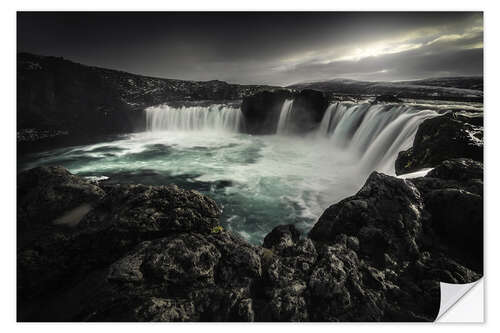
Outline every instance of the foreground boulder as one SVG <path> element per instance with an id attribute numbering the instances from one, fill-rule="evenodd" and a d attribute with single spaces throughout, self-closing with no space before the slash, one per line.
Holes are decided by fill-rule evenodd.
<path id="1" fill-rule="evenodd" d="M 18 175 L 18 224 L 41 226 L 32 230 L 31 236 L 18 243 L 17 256 L 18 320 L 23 321 L 432 321 L 438 313 L 440 300 L 439 282 L 464 283 L 475 281 L 481 276 L 482 264 L 478 264 L 478 252 L 468 253 L 469 245 L 478 250 L 482 239 L 477 238 L 482 222 L 477 199 L 482 200 L 482 164 L 466 159 L 445 161 L 426 177 L 408 180 L 399 179 L 374 172 L 357 194 L 329 207 L 306 238 L 292 225 L 277 226 L 265 237 L 263 246 L 254 246 L 220 226 L 217 222 L 221 212 L 214 201 L 194 191 L 185 191 L 174 186 L 98 185 L 90 183 L 59 167 L 31 169 Z M 81 212 L 77 223 L 59 224 L 59 217 L 88 202 L 89 210 Z M 453 203 L 459 204 L 452 215 L 444 214 L 452 208 Z M 20 235 L 30 228 L 18 228 Z M 440 196 L 440 191 L 453 193 Z M 451 230 L 455 222 L 458 230 Z"/>
<path id="2" fill-rule="evenodd" d="M 483 267 L 483 163 L 463 158 L 444 161 L 424 177 L 411 180 L 419 190 L 424 200 L 426 209 L 429 214 L 429 224 L 432 229 L 439 237 L 440 243 L 445 244 L 454 254 L 458 258 L 469 267 L 482 274 Z"/>
<path id="3" fill-rule="evenodd" d="M 187 231 L 208 233 L 218 225 L 218 218 L 221 212 L 214 201 L 194 191 L 186 191 L 173 186 L 120 185 L 102 188 L 71 174 L 61 167 L 39 167 L 18 175 L 18 298 L 22 302 L 48 294 L 74 282 L 90 271 L 105 267 L 141 242 L 150 239 Z M 74 215 L 74 207 L 83 207 L 88 209 L 78 212 L 78 220 L 64 224 L 54 217 Z"/>
<path id="4" fill-rule="evenodd" d="M 326 258 L 337 262 L 326 267 L 338 267 L 330 273 L 322 273 L 326 285 L 331 286 L 331 281 L 338 281 L 337 289 L 345 300 L 343 310 L 349 310 L 348 304 L 362 293 L 361 307 L 366 306 L 365 310 L 351 318 L 349 311 L 348 320 L 355 320 L 360 317 L 364 320 L 430 320 L 436 316 L 439 309 L 439 282 L 456 283 L 471 283 L 482 275 L 483 218 L 482 205 L 482 166 L 471 160 L 462 159 L 443 162 L 434 172 L 425 177 L 407 180 L 399 179 L 375 172 L 370 176 L 361 190 L 354 196 L 343 200 L 327 209 L 308 235 L 316 242 L 316 248 L 320 243 L 327 249 L 335 248 L 333 259 L 329 253 Z M 468 175 L 458 172 L 465 165 L 474 165 L 473 169 Z M 332 296 L 330 303 L 333 311 L 340 311 Z M 318 296 L 328 294 L 326 287 Z M 338 318 L 335 312 L 331 313 L 332 318 Z M 444 179 L 434 178 L 442 174 Z M 359 309 L 357 304 L 352 311 Z"/>
<path id="5" fill-rule="evenodd" d="M 277 246 L 281 247 L 285 247 L 290 245 L 294 243 L 300 239 L 301 234 L 299 230 L 298 231 L 292 223 L 287 225 L 281 225 L 276 227 L 264 238 L 263 247 L 271 249 Z"/>
<path id="6" fill-rule="evenodd" d="M 322 241 L 334 240 L 336 236 L 343 234 L 357 237 L 359 241 L 359 251 L 365 255 L 370 255 L 377 264 L 384 265 L 385 253 L 392 253 L 407 259 L 415 258 L 420 251 L 416 240 L 421 237 L 422 229 L 422 218 L 423 201 L 417 189 L 411 182 L 374 172 L 356 196 L 345 199 L 335 205 L 330 206 L 323 214 L 311 231 L 310 236 L 313 240 Z"/>
<path id="7" fill-rule="evenodd" d="M 409 173 L 424 168 L 433 167 L 446 160 L 456 158 L 469 158 L 478 161 L 483 161 L 483 128 L 482 124 L 483 120 L 482 114 L 469 114 L 462 112 L 449 112 L 444 115 L 426 120 L 420 125 L 415 137 L 413 145 L 410 149 L 400 152 L 396 161 L 395 168 L 397 174 Z"/>
<path id="8" fill-rule="evenodd" d="M 17 180 L 17 194 L 18 242 L 21 246 L 47 228 L 49 233 L 57 225 L 64 227 L 78 224 L 85 214 L 105 196 L 105 192 L 99 187 L 71 174 L 67 169 L 56 167 L 43 167 L 32 169 L 21 174 Z"/>

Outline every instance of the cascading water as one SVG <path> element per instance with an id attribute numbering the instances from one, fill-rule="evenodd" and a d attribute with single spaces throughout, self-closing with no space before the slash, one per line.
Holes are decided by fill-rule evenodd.
<path id="1" fill-rule="evenodd" d="M 40 154 L 25 162 L 23 168 L 45 165 L 63 165 L 72 172 L 81 176 L 106 178 L 108 183 L 138 183 L 155 185 L 176 184 L 183 188 L 197 190 L 213 198 L 223 210 L 220 222 L 223 227 L 238 233 L 255 244 L 261 244 L 264 236 L 277 225 L 292 223 L 306 233 L 328 206 L 357 192 L 373 169 L 394 175 L 394 162 L 399 151 L 406 149 L 410 146 L 420 123 L 426 119 L 438 115 L 429 105 L 399 105 L 339 102 L 330 104 L 316 132 L 305 135 L 288 135 L 293 131 L 291 119 L 293 100 L 286 100 L 283 104 L 277 127 L 277 135 L 262 136 L 242 134 L 243 118 L 239 107 L 226 105 L 172 107 L 165 105 L 147 108 L 147 132 L 135 133 L 95 144 L 62 148 Z"/>
<path id="2" fill-rule="evenodd" d="M 325 113 L 319 128 L 319 135 L 328 138 L 336 148 L 342 149 L 358 156 L 361 166 L 366 170 L 377 170 L 392 173 L 394 172 L 394 163 L 398 153 L 410 147 L 419 125 L 426 119 L 434 117 L 438 114 L 432 110 L 416 108 L 410 105 L 392 105 L 363 103 L 357 104 L 346 102 L 331 103 Z"/>
<path id="3" fill-rule="evenodd" d="M 152 131 L 201 131 L 205 130 L 220 131 L 238 132 L 243 125 L 243 119 L 241 115 L 241 111 L 239 107 L 230 106 L 222 104 L 216 104 L 208 106 L 184 106 L 177 108 L 171 106 L 165 105 L 150 107 L 146 109 L 147 130 Z"/>
<path id="4" fill-rule="evenodd" d="M 319 139 L 326 138 L 333 144 L 333 148 L 347 152 L 353 156 L 361 167 L 367 171 L 376 170 L 394 174 L 394 163 L 398 153 L 410 147 L 415 134 L 421 122 L 438 114 L 434 111 L 420 108 L 410 105 L 399 105 L 341 102 L 337 102 L 329 105 L 320 124 L 317 135 Z M 154 132 L 161 131 L 197 131 L 240 132 L 244 124 L 243 117 L 238 107 L 221 104 L 215 104 L 208 106 L 183 106 L 178 108 L 166 105 L 157 106 L 146 109 L 147 129 Z M 282 106 L 277 126 L 277 135 L 283 135 L 290 133 L 293 99 L 286 99 Z"/>
<path id="5" fill-rule="evenodd" d="M 288 132 L 288 127 L 290 123 L 290 116 L 292 111 L 293 103 L 293 99 L 289 99 L 285 100 L 282 106 L 278 123 L 277 130 L 277 134 L 284 134 Z"/>

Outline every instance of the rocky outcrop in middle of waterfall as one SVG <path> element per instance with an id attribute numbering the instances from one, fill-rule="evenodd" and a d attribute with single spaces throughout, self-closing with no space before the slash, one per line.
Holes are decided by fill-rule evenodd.
<path id="1" fill-rule="evenodd" d="M 395 165 L 396 174 L 400 174 L 412 172 L 420 169 L 433 167 L 446 160 L 456 158 L 469 158 L 478 161 L 483 161 L 483 117 L 482 113 L 473 113 L 450 111 L 444 115 L 424 121 L 419 127 L 414 140 L 413 146 L 407 150 L 399 153 Z"/>
<path id="2" fill-rule="evenodd" d="M 291 111 L 289 132 L 294 133 L 301 133 L 308 132 L 318 127 L 328 106 L 329 102 L 323 93 L 315 90 L 302 90 L 299 94 L 295 96 Z"/>
<path id="3" fill-rule="evenodd" d="M 264 91 L 254 95 L 244 98 L 242 104 L 241 109 L 245 119 L 246 132 L 250 134 L 275 134 L 277 130 L 281 109 L 286 99 L 294 99 L 287 127 L 287 133 L 303 133 L 311 131 L 319 126 L 325 111 L 328 106 L 328 100 L 322 92 L 311 90 L 304 90 L 298 93 L 286 90 L 277 90 L 273 91 Z"/>
<path id="4" fill-rule="evenodd" d="M 245 120 L 245 132 L 252 134 L 275 134 L 277 127 L 280 114 L 281 108 L 286 99 L 292 98 L 292 93 L 287 90 L 278 90 L 274 91 L 263 91 L 243 99 L 241 106 L 241 110 Z"/>
<path id="5" fill-rule="evenodd" d="M 263 247 L 251 245 L 217 224 L 221 212 L 213 200 L 194 191 L 186 191 L 175 186 L 103 185 L 88 182 L 60 167 L 41 167 L 18 174 L 18 234 L 17 265 L 18 320 L 23 321 L 432 321 L 438 313 L 440 300 L 439 282 L 465 283 L 477 280 L 482 271 L 482 164 L 466 159 L 444 161 L 424 178 L 404 180 L 374 172 L 357 194 L 329 207 L 306 238 L 292 225 L 278 226 L 265 237 Z M 21 237 L 29 231 L 31 237 Z"/>

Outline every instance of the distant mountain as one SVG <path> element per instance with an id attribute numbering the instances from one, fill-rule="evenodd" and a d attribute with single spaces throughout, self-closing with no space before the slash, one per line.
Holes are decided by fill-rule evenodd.
<path id="1" fill-rule="evenodd" d="M 17 119 L 18 129 L 34 128 L 44 130 L 66 131 L 70 134 L 80 133 L 87 134 L 104 134 L 116 132 L 130 132 L 144 127 L 144 118 L 141 111 L 146 107 L 171 101 L 212 100 L 230 100 L 239 99 L 262 90 L 273 90 L 272 86 L 258 85 L 238 85 L 215 80 L 204 82 L 157 78 L 132 74 L 120 71 L 88 66 L 72 62 L 59 57 L 42 56 L 20 52 L 17 57 Z"/>
<path id="2" fill-rule="evenodd" d="M 461 77 L 447 77 L 429 78 L 420 80 L 408 81 L 398 81 L 398 83 L 404 84 L 415 85 L 432 86 L 445 87 L 483 91 L 483 76 L 463 76 Z"/>
<path id="3" fill-rule="evenodd" d="M 459 101 L 482 101 L 483 97 L 483 81 L 482 77 L 451 77 L 449 78 L 435 78 L 413 81 L 387 82 L 379 82 L 361 81 L 346 79 L 334 79 L 326 81 L 307 82 L 290 85 L 288 88 L 299 90 L 306 89 L 311 89 L 318 90 L 332 94 L 339 94 L 359 96 L 360 95 L 394 95 L 401 98 L 430 99 L 456 100 Z"/>

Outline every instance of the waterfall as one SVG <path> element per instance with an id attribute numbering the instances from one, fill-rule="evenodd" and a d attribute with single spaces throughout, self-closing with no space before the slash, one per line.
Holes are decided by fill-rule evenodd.
<path id="1" fill-rule="evenodd" d="M 326 110 L 315 136 L 320 140 L 328 140 L 333 149 L 345 151 L 356 160 L 360 167 L 368 171 L 376 170 L 388 173 L 394 173 L 394 163 L 399 152 L 407 149 L 411 146 L 418 127 L 424 120 L 439 115 L 436 111 L 426 109 L 422 106 L 399 104 L 400 105 L 341 102 L 330 103 Z M 244 125 L 244 118 L 239 107 L 221 104 L 216 104 L 208 106 L 189 106 L 175 107 L 164 105 L 146 108 L 147 127 L 148 131 L 196 131 L 241 132 Z M 282 135 L 290 133 L 293 99 L 286 99 L 282 105 L 278 122 L 276 134 Z"/>
<path id="2" fill-rule="evenodd" d="M 289 99 L 285 100 L 282 106 L 278 123 L 277 130 L 277 134 L 283 134 L 287 133 L 289 129 L 290 119 L 293 103 L 293 99 Z"/>
<path id="3" fill-rule="evenodd" d="M 152 131 L 200 131 L 204 130 L 238 132 L 243 125 L 243 118 L 239 107 L 230 106 L 222 104 L 216 104 L 208 106 L 183 106 L 178 108 L 166 105 L 162 105 L 146 108 L 146 122 L 147 130 Z"/>
<path id="4" fill-rule="evenodd" d="M 334 147 L 355 154 L 360 162 L 360 166 L 366 169 L 390 172 L 394 172 L 394 163 L 399 152 L 410 148 L 419 125 L 426 119 L 438 116 L 437 112 L 408 105 L 394 105 L 378 104 L 374 105 L 367 103 L 356 104 L 348 102 L 331 103 L 325 112 L 318 131 L 320 136 L 325 137 L 332 142 Z"/>
<path id="5" fill-rule="evenodd" d="M 320 133 L 326 135 L 329 131 L 330 133 L 330 129 L 333 119 L 333 114 L 336 110 L 338 106 L 339 103 L 331 103 L 326 110 L 321 122 L 319 130 Z"/>

